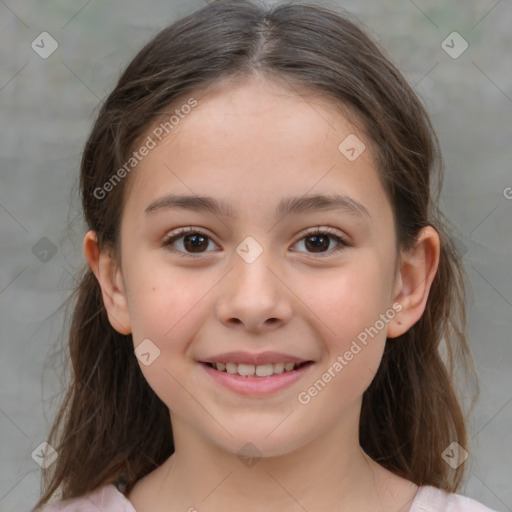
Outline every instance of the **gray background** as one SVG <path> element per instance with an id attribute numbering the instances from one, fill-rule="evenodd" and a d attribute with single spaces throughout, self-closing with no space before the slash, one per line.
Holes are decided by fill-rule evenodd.
<path id="1" fill-rule="evenodd" d="M 59 398 L 61 359 L 56 353 L 64 325 L 63 303 L 74 284 L 73 274 L 85 263 L 80 247 L 85 230 L 80 215 L 76 185 L 81 151 L 101 100 L 110 91 L 124 66 L 141 46 L 166 25 L 206 4 L 202 1 L 49 1 L 45 2 L 0 0 L 0 108 L 2 117 L 0 195 L 0 327 L 1 331 L 0 390 L 0 512 L 29 510 L 38 499 L 40 470 L 30 454 L 46 438 Z M 510 220 L 512 212 L 512 201 L 505 196 L 512 184 L 512 30 L 512 5 L 510 0 L 475 1 L 405 0 L 387 1 L 340 1 L 323 4 L 342 7 L 357 15 L 388 51 L 429 109 L 442 144 L 446 166 L 446 176 L 442 206 L 456 227 L 475 297 L 469 307 L 471 344 L 480 379 L 481 395 L 470 425 L 473 452 L 468 460 L 471 475 L 461 492 L 501 511 L 512 510 L 512 350 L 510 344 L 512 308 L 512 289 Z M 60 46 L 48 59 L 42 59 L 30 46 L 42 31 L 48 31 Z M 452 31 L 458 31 L 470 47 L 456 60 L 448 55 L 440 45 Z M 42 257 L 40 244 L 58 251 Z"/>

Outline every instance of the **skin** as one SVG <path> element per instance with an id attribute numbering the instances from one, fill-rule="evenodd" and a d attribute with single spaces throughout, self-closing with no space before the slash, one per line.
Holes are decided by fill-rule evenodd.
<path id="1" fill-rule="evenodd" d="M 403 334 L 421 318 L 439 259 L 439 236 L 430 226 L 419 232 L 417 246 L 398 260 L 392 208 L 379 179 L 368 139 L 324 99 L 256 76 L 241 83 L 222 83 L 200 96 L 198 105 L 139 165 L 129 179 L 121 226 L 121 260 L 98 246 L 93 230 L 84 239 L 85 255 L 100 284 L 111 325 L 122 334 L 132 333 L 135 348 L 147 337 L 160 349 L 160 355 L 148 366 L 138 363 L 148 383 L 169 408 L 177 452 L 163 464 L 138 482 L 127 497 L 138 512 L 239 510 L 320 511 L 408 511 L 418 486 L 393 474 L 370 459 L 359 446 L 358 429 L 362 395 L 379 367 L 386 340 Z M 195 360 L 232 350 L 284 352 L 315 361 L 306 376 L 285 389 L 266 397 L 244 397 L 214 383 Z M 369 219 L 338 210 L 311 212 L 275 217 L 274 210 L 281 197 L 334 192 L 346 195 L 361 203 L 369 211 Z M 298 402 L 297 394 L 308 389 L 349 347 L 358 334 L 374 324 L 395 303 L 403 308 L 306 406 Z M 143 212 L 150 203 L 169 193 L 207 195 L 229 202 L 237 217 L 233 219 L 202 212 L 163 208 L 149 216 Z M 197 258 L 182 256 L 161 245 L 166 236 L 188 225 L 209 236 Z M 335 253 L 335 239 L 319 253 L 307 243 L 306 228 L 330 227 L 350 245 Z M 349 161 L 337 147 L 351 133 L 366 144 L 366 149 L 355 161 Z M 264 251 L 253 263 L 247 263 L 235 250 L 248 235 L 254 238 Z M 248 468 L 236 455 L 247 442 L 255 444 L 262 458 Z M 191 250 L 182 237 L 173 244 L 177 252 Z"/>

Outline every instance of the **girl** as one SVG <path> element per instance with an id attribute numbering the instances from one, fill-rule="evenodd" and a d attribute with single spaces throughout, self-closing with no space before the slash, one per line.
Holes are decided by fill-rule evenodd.
<path id="1" fill-rule="evenodd" d="M 135 512 L 247 510 L 368 511 L 490 511 L 486 507 L 459 494 L 468 450 L 465 418 L 453 388 L 453 369 L 459 360 L 472 370 L 465 326 L 464 273 L 436 203 L 439 193 L 431 190 L 435 172 L 441 173 L 438 145 L 427 112 L 399 72 L 355 23 L 325 8 L 302 4 L 260 7 L 250 1 L 216 1 L 162 31 L 135 57 L 104 104 L 84 150 L 81 172 L 82 201 L 88 227 L 83 246 L 88 265 L 78 288 L 69 344 L 74 377 L 47 441 L 59 455 L 45 472 L 45 491 L 35 508 L 47 512 Z"/>

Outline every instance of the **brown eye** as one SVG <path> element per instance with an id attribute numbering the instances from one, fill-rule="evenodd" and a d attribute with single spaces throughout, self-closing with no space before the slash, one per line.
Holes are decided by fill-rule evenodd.
<path id="1" fill-rule="evenodd" d="M 194 257 L 213 252 L 208 250 L 209 242 L 213 242 L 208 235 L 192 228 L 184 228 L 167 237 L 163 242 L 162 246 L 173 252 L 177 253 L 182 256 L 187 256 Z M 313 254 L 317 254 L 321 256 L 328 256 L 332 254 L 346 249 L 349 245 L 342 236 L 334 232 L 329 228 L 315 228 L 306 234 L 297 244 L 303 242 L 306 249 L 306 253 Z M 333 240 L 337 244 L 334 248 L 330 248 Z"/>
<path id="2" fill-rule="evenodd" d="M 212 251 L 207 251 L 210 239 L 205 233 L 188 228 L 185 229 L 171 235 L 165 239 L 162 245 L 173 251 L 185 256 L 193 256 L 198 255 Z M 180 242 L 182 247 L 176 248 L 175 247 L 176 242 Z"/>
<path id="3" fill-rule="evenodd" d="M 316 253 L 322 255 L 329 255 L 342 250 L 346 249 L 349 245 L 344 238 L 334 232 L 329 228 L 315 228 L 307 233 L 298 243 L 304 241 L 304 245 L 307 253 Z M 333 249 L 329 249 L 331 245 L 331 240 L 334 240 L 337 245 Z"/>
<path id="4" fill-rule="evenodd" d="M 329 248 L 330 242 L 330 236 L 320 235 L 311 235 L 305 238 L 306 242 L 305 245 L 308 250 L 312 250 L 314 252 L 323 252 Z"/>
<path id="5" fill-rule="evenodd" d="M 193 234 L 191 235 L 185 235 L 183 238 L 183 244 L 187 251 L 196 252 L 202 252 L 203 249 L 207 248 L 208 244 L 206 241 L 208 238 L 200 234 Z"/>

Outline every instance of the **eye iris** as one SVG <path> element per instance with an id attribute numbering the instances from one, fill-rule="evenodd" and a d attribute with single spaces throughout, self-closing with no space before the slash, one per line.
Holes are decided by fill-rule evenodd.
<path id="1" fill-rule="evenodd" d="M 306 245 L 308 249 L 308 250 L 312 248 L 317 249 L 321 248 L 319 249 L 325 248 L 323 249 L 328 249 L 329 245 L 329 237 L 324 235 L 312 235 L 306 238 Z M 308 242 L 309 240 L 313 240 L 313 245 L 309 244 Z"/>
<path id="2" fill-rule="evenodd" d="M 196 249 L 206 248 L 208 243 L 204 244 L 207 239 L 208 238 L 199 234 L 190 234 L 183 237 L 183 242 L 186 249 L 192 252 Z M 201 247 L 201 243 L 203 243 L 205 247 Z M 200 252 L 199 250 L 195 252 Z"/>

